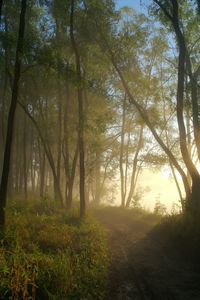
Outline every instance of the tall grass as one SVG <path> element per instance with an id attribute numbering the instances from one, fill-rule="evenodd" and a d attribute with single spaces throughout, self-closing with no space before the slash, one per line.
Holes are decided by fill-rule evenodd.
<path id="1" fill-rule="evenodd" d="M 155 229 L 156 237 L 160 237 L 160 241 L 163 241 L 167 245 L 176 251 L 178 251 L 181 256 L 190 261 L 195 263 L 195 265 L 198 269 L 200 266 L 199 250 L 200 248 L 200 218 L 195 217 L 189 213 L 180 214 L 168 216 L 164 217 L 159 225 Z"/>
<path id="2" fill-rule="evenodd" d="M 1 241 L 0 248 L 0 299 L 24 299 L 40 300 L 51 299 L 57 300 L 72 299 L 103 299 L 108 264 L 107 253 L 107 249 L 104 234 L 101 228 L 92 218 L 88 217 L 84 220 L 80 221 L 75 213 L 67 214 L 63 211 L 48 213 L 45 209 L 43 213 L 41 207 L 38 213 L 38 207 L 33 207 L 29 210 L 25 210 L 13 207 L 7 213 L 7 227 L 4 240 Z"/>

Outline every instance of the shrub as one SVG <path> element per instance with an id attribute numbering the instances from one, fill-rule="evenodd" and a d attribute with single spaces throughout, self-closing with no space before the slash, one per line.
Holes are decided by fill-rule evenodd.
<path id="1" fill-rule="evenodd" d="M 199 253 L 200 245 L 200 234 L 199 236 L 200 228 L 200 219 L 195 217 L 188 213 L 183 214 L 167 216 L 163 218 L 161 224 L 157 226 L 158 227 L 154 230 L 157 236 L 161 237 L 160 238 L 166 245 L 173 246 L 173 249 L 177 250 L 180 253 L 178 254 L 183 256 L 192 262 L 193 261 L 198 268 L 200 265 Z"/>

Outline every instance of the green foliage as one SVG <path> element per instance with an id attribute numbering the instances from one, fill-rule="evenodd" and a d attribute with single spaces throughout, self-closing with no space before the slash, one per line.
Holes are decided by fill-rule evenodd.
<path id="1" fill-rule="evenodd" d="M 1 241 L 0 252 L 0 299 L 96 299 L 103 299 L 108 262 L 104 235 L 99 225 L 92 219 L 88 217 L 84 220 L 80 222 L 75 215 L 65 215 L 63 213 L 49 215 L 45 214 L 37 215 L 32 213 L 14 212 L 8 212 L 8 225 L 4 240 Z"/>

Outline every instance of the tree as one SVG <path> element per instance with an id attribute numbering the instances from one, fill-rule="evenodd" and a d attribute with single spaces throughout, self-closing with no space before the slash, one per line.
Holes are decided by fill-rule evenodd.
<path id="1" fill-rule="evenodd" d="M 135 107 L 139 113 L 143 120 L 150 130 L 155 139 L 161 147 L 179 173 L 182 179 L 186 194 L 186 197 L 188 201 L 191 199 L 192 192 L 191 192 L 187 177 L 184 171 L 171 151 L 167 146 L 162 139 L 158 134 L 147 112 L 144 108 L 136 99 L 133 95 L 127 82 L 125 78 L 125 76 L 122 70 L 119 65 L 117 58 L 117 53 L 116 49 L 114 50 L 113 51 L 113 46 L 110 45 L 108 41 L 108 37 L 103 34 L 102 31 L 101 27 L 97 24 L 96 25 L 99 30 L 99 44 L 102 48 L 107 49 L 107 53 L 120 79 L 124 89 L 129 99 L 129 100 Z M 116 47 L 117 45 L 114 41 L 113 43 Z"/>
<path id="2" fill-rule="evenodd" d="M 23 47 L 25 27 L 25 21 L 27 1 L 23 0 L 21 2 L 21 9 L 19 25 L 18 39 L 17 44 L 16 53 L 15 66 L 13 84 L 12 91 L 12 95 L 9 113 L 7 124 L 7 130 L 4 155 L 3 168 L 1 179 L 0 192 L 0 227 L 4 228 L 5 224 L 5 211 L 7 192 L 8 179 L 10 166 L 11 150 L 13 137 L 13 133 L 15 116 L 16 109 L 18 97 L 19 83 L 21 72 L 21 66 L 23 54 Z"/>
<path id="3" fill-rule="evenodd" d="M 85 157 L 84 150 L 84 118 L 83 97 L 82 79 L 81 70 L 81 65 L 80 56 L 77 44 L 75 40 L 74 33 L 74 2 L 75 1 L 71 0 L 71 4 L 70 25 L 70 33 L 71 41 L 75 56 L 76 61 L 77 83 L 77 88 L 78 106 L 78 110 L 79 114 L 78 115 L 79 119 L 78 128 L 78 135 L 79 151 L 79 155 L 80 175 L 79 173 L 80 179 L 80 195 L 79 193 L 80 199 L 80 216 L 84 218 L 85 212 L 85 168 L 84 164 L 85 160 L 84 155 Z"/>
<path id="4" fill-rule="evenodd" d="M 3 4 L 3 0 L 0 0 L 0 24 L 1 22 L 2 10 Z"/>
<path id="5" fill-rule="evenodd" d="M 192 70 L 192 66 L 190 56 L 187 48 L 186 41 L 184 35 L 180 26 L 180 6 L 177 1 L 165 1 L 165 2 L 154 0 L 155 3 L 160 7 L 163 12 L 165 16 L 170 22 L 173 28 L 174 32 L 176 36 L 178 47 L 178 68 L 177 91 L 177 120 L 179 129 L 180 143 L 180 147 L 183 159 L 186 167 L 191 177 L 192 183 L 191 193 L 188 198 L 188 204 L 187 202 L 188 209 L 194 213 L 199 213 L 200 207 L 199 195 L 200 193 L 200 176 L 198 171 L 196 167 L 193 162 L 187 146 L 187 139 L 183 113 L 184 107 L 184 98 L 185 78 L 187 71 L 190 79 L 191 92 L 192 114 L 194 135 L 194 139 L 196 144 L 198 156 L 200 160 L 200 130 L 199 119 L 198 106 L 197 87 L 197 83 L 194 77 Z"/>

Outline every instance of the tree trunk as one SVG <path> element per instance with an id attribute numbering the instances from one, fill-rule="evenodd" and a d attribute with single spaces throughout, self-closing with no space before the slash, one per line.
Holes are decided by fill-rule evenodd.
<path id="1" fill-rule="evenodd" d="M 27 132 L 26 134 L 27 127 L 27 123 L 26 116 L 24 113 L 24 120 L 23 137 L 23 169 L 24 185 L 24 191 L 25 199 L 27 199 L 27 180 L 28 182 L 27 175 L 27 161 L 26 148 Z"/>
<path id="2" fill-rule="evenodd" d="M 76 168 L 78 157 L 79 150 L 78 143 L 75 151 L 74 156 L 72 163 L 71 174 L 70 172 L 67 184 L 67 189 L 68 189 L 67 193 L 66 200 L 67 209 L 71 209 L 72 205 L 73 195 L 73 190 L 74 182 L 75 178 Z"/>
<path id="3" fill-rule="evenodd" d="M 192 104 L 192 116 L 194 132 L 195 141 L 197 149 L 197 152 L 199 160 L 200 162 L 200 133 L 199 114 L 198 95 L 198 88 L 197 81 L 192 71 L 191 59 L 190 58 L 187 49 L 186 50 L 186 62 L 187 70 L 189 75 L 190 81 L 191 94 Z"/>
<path id="4" fill-rule="evenodd" d="M 8 81 L 8 47 L 6 44 L 4 49 L 5 51 L 5 63 L 4 68 L 5 68 L 4 82 L 2 96 L 2 114 L 1 121 L 2 139 L 2 145 L 4 148 L 5 144 L 5 109 L 6 95 L 7 91 Z M 6 16 L 4 21 L 5 31 L 5 35 L 7 39 L 8 37 L 8 27 L 7 20 Z M 3 154 L 3 151 L 2 152 Z"/>
<path id="5" fill-rule="evenodd" d="M 44 149 L 41 149 L 41 146 L 38 140 L 39 155 L 40 167 L 40 186 L 39 190 L 40 198 L 42 199 L 44 198 L 44 194 L 45 180 L 45 168 L 46 162 L 45 157 L 45 153 Z"/>
<path id="6" fill-rule="evenodd" d="M 63 154 L 64 163 L 65 175 L 66 179 L 65 177 L 66 184 L 65 182 L 65 200 L 67 208 L 69 209 L 71 208 L 72 200 L 72 194 L 70 200 L 68 197 L 68 190 L 70 178 L 70 167 L 69 148 L 69 132 L 68 128 L 69 124 L 69 89 L 67 81 L 66 83 L 66 93 L 64 109 L 64 122 L 63 126 L 64 132 Z"/>
<path id="7" fill-rule="evenodd" d="M 70 25 L 70 34 L 72 46 L 75 54 L 76 62 L 76 70 L 78 82 L 77 82 L 78 110 L 79 121 L 78 126 L 78 130 L 79 152 L 79 157 L 80 179 L 80 191 L 79 189 L 80 197 L 80 217 L 84 217 L 85 215 L 85 183 L 85 176 L 84 155 L 85 157 L 84 150 L 84 121 L 83 100 L 83 92 L 81 84 L 82 79 L 81 72 L 81 68 L 80 57 L 77 45 L 74 36 L 74 0 L 71 0 L 71 4 Z"/>
<path id="8" fill-rule="evenodd" d="M 1 24 L 2 11 L 3 4 L 3 0 L 0 0 L 0 22 Z"/>
<path id="9" fill-rule="evenodd" d="M 20 188 L 20 169 L 21 163 L 20 165 L 21 156 L 21 152 L 19 148 L 19 143 L 20 145 L 19 138 L 19 123 L 17 123 L 14 130 L 15 136 L 15 138 L 13 140 L 13 150 L 14 148 L 13 155 L 13 161 L 15 168 L 15 193 L 19 194 Z"/>
<path id="10" fill-rule="evenodd" d="M 142 125 L 140 130 L 138 144 L 136 150 L 136 151 L 133 162 L 132 173 L 131 180 L 131 184 L 128 196 L 126 203 L 126 207 L 129 207 L 131 203 L 131 201 L 133 197 L 136 186 L 137 172 L 138 156 L 142 146 L 143 136 L 143 125 Z"/>
<path id="11" fill-rule="evenodd" d="M 186 122 L 187 138 L 187 142 L 189 154 L 192 158 L 192 139 L 191 135 L 190 120 L 190 104 L 188 92 L 188 86 L 187 79 L 185 84 L 186 88 L 186 109 L 185 107 L 186 113 Z M 187 171 L 187 176 L 190 187 L 192 185 L 191 181 L 191 177 L 188 170 Z"/>
<path id="12" fill-rule="evenodd" d="M 182 195 L 181 189 L 176 175 L 174 168 L 170 161 L 169 162 L 169 163 L 172 173 L 177 189 L 180 199 L 182 209 L 183 213 L 185 210 L 185 206 L 184 199 Z"/>
<path id="13" fill-rule="evenodd" d="M 62 147 L 62 104 L 61 87 L 59 75 L 59 73 L 58 71 L 57 78 L 57 105 L 58 109 L 57 122 L 58 126 L 57 131 L 57 177 L 60 184 L 61 163 Z M 59 47 L 60 37 L 60 25 L 58 20 L 56 18 L 56 37 Z M 59 59 L 57 59 L 57 68 L 59 71 Z"/>
<path id="14" fill-rule="evenodd" d="M 57 141 L 57 177 L 60 184 L 61 163 L 62 145 L 62 135 L 61 137 L 62 129 L 62 100 L 60 91 L 61 87 L 60 88 L 59 79 L 58 82 L 58 118 L 57 120 L 58 124 Z"/>
<path id="15" fill-rule="evenodd" d="M 95 190 L 94 193 L 94 201 L 95 205 L 99 206 L 101 199 L 101 194 L 100 196 L 101 191 L 100 186 L 101 188 L 101 176 L 100 167 L 101 169 L 100 160 L 100 154 L 98 150 L 97 150 L 95 154 L 96 154 L 95 162 L 94 173 Z"/>
<path id="16" fill-rule="evenodd" d="M 26 0 L 21 0 L 21 9 L 19 27 L 18 39 L 17 43 L 16 54 L 14 74 L 14 78 L 12 90 L 12 95 L 7 124 L 7 131 L 5 145 L 4 158 L 2 174 L 1 178 L 0 193 L 0 227 L 3 229 L 5 225 L 5 211 L 7 192 L 8 179 L 10 166 L 11 150 L 13 137 L 14 123 L 18 96 L 19 84 L 21 69 L 21 65 L 23 50 L 24 35 L 25 27 L 26 4 Z"/>
<path id="17" fill-rule="evenodd" d="M 178 70 L 178 74 L 177 95 L 177 117 L 179 130 L 180 140 L 180 147 L 183 159 L 192 179 L 192 180 L 196 180 L 199 176 L 199 181 L 200 179 L 200 178 L 197 170 L 192 161 L 188 151 L 187 144 L 187 139 L 186 132 L 183 115 L 184 86 L 185 68 L 186 51 L 184 43 L 181 39 L 179 42 L 179 49 Z M 175 27 L 176 28 L 177 34 L 179 34 L 179 30 L 178 25 L 177 23 Z"/>
<path id="18" fill-rule="evenodd" d="M 31 145 L 30 160 L 31 162 L 30 167 L 30 171 L 31 185 L 33 195 L 35 193 L 35 189 L 34 174 L 34 167 L 33 162 L 35 162 L 34 153 L 34 131 L 32 127 L 31 134 Z"/>
<path id="19" fill-rule="evenodd" d="M 60 92 L 60 88 L 59 86 L 58 99 L 58 133 L 57 138 L 58 136 L 57 143 L 57 173 L 58 181 L 60 182 L 61 162 L 61 152 L 62 154 L 61 147 L 61 140 L 62 124 L 62 104 Z"/>
<path id="20" fill-rule="evenodd" d="M 121 206 L 124 207 L 125 205 L 125 181 L 123 165 L 124 151 L 124 143 L 125 127 L 126 109 L 126 93 L 123 100 L 122 123 L 121 128 L 121 137 L 120 154 L 119 164 L 120 166 L 120 174 L 121 192 Z"/>
<path id="21" fill-rule="evenodd" d="M 193 163 L 187 147 L 187 141 L 186 132 L 183 115 L 184 86 L 185 78 L 185 67 L 186 65 L 191 79 L 192 97 L 193 120 L 194 132 L 195 140 L 197 148 L 199 159 L 200 157 L 200 134 L 198 120 L 198 113 L 197 92 L 196 87 L 193 81 L 192 75 L 191 64 L 187 51 L 184 37 L 179 25 L 179 8 L 177 0 L 171 1 L 173 10 L 171 15 L 160 1 L 154 0 L 154 2 L 158 4 L 166 16 L 171 22 L 175 32 L 179 48 L 178 69 L 177 99 L 177 117 L 179 130 L 180 140 L 180 146 L 183 159 L 187 169 L 191 177 L 192 181 L 192 189 L 190 194 L 188 198 L 188 202 L 185 208 L 191 211 L 197 213 L 198 209 L 200 214 L 200 203 L 199 199 L 200 191 L 200 176 L 197 169 Z"/>

